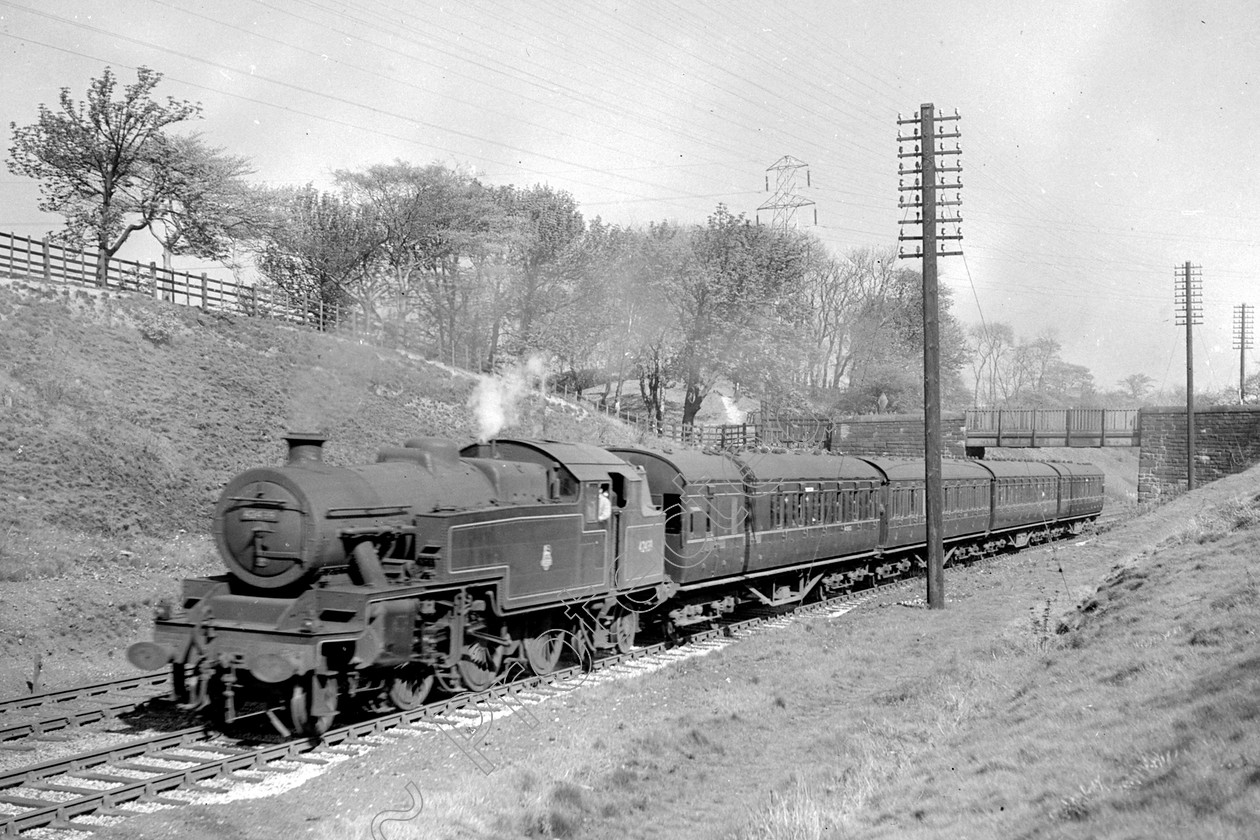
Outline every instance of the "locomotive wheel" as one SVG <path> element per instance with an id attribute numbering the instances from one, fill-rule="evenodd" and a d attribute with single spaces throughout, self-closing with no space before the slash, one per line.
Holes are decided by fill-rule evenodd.
<path id="1" fill-rule="evenodd" d="M 290 719 L 295 733 L 317 738 L 328 731 L 336 714 L 337 686 L 334 678 L 312 674 L 308 677 L 300 677 L 295 681 L 289 704 Z M 334 709 L 331 713 L 313 714 L 317 696 L 325 701 L 318 706 Z"/>
<path id="2" fill-rule="evenodd" d="M 431 672 L 421 675 L 411 674 L 392 678 L 388 690 L 388 697 L 391 703 L 398 709 L 404 711 L 410 711 L 422 705 L 432 689 L 436 681 L 436 675 Z"/>
<path id="3" fill-rule="evenodd" d="M 618 616 L 615 620 L 612 628 L 616 650 L 620 653 L 627 653 L 633 649 L 638 627 L 638 613 L 627 611 Z"/>
<path id="4" fill-rule="evenodd" d="M 564 645 L 563 633 L 555 629 L 547 629 L 534 636 L 524 639 L 522 643 L 527 661 L 532 672 L 538 676 L 546 676 L 554 671 L 560 659 Z"/>
<path id="5" fill-rule="evenodd" d="M 496 680 L 497 672 L 494 661 L 483 645 L 478 644 L 466 649 L 457 666 L 458 673 L 465 687 L 471 691 L 482 691 L 489 687 Z"/>
<path id="6" fill-rule="evenodd" d="M 205 709 L 211 725 L 216 730 L 222 732 L 226 731 L 228 727 L 226 720 L 226 701 L 222 676 L 220 672 L 216 671 L 211 675 L 206 676 L 203 697 L 204 706 L 197 706 Z"/>
<path id="7" fill-rule="evenodd" d="M 179 705 L 189 704 L 192 694 L 189 687 L 189 682 L 184 664 L 180 662 L 171 664 L 172 699 Z"/>

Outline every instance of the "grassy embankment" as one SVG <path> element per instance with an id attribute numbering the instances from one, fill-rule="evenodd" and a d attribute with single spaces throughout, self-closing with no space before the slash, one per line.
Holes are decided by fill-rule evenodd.
<path id="1" fill-rule="evenodd" d="M 144 635 L 156 599 L 173 595 L 179 578 L 220 570 L 207 534 L 213 502 L 228 478 L 248 466 L 282 462 L 286 430 L 327 432 L 327 459 L 338 464 L 371 461 L 377 450 L 415 436 L 438 435 L 468 442 L 479 426 L 470 400 L 479 378 L 342 339 L 263 321 L 73 287 L 0 279 L 0 606 L 0 696 L 20 689 L 41 656 L 45 682 L 66 682 L 80 665 L 98 673 L 126 666 L 108 657 Z M 629 443 L 623 428 L 526 392 L 518 399 L 510 433 Z"/>

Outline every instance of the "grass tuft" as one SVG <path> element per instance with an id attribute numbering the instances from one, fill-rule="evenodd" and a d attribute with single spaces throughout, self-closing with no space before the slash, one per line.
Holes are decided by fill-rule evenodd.
<path id="1" fill-rule="evenodd" d="M 1163 546 L 1191 544 L 1203 544 L 1215 542 L 1236 531 L 1253 527 L 1260 522 L 1260 497 L 1245 498 L 1233 497 L 1214 506 L 1203 510 L 1190 519 L 1185 528 L 1165 541 Z"/>
<path id="2" fill-rule="evenodd" d="M 1047 599 L 1039 614 L 1035 607 L 1030 607 L 1030 624 L 1035 647 L 1041 651 L 1046 651 L 1052 646 L 1057 630 L 1052 633 L 1050 620 L 1052 604 L 1051 600 Z"/>
<path id="3" fill-rule="evenodd" d="M 524 816 L 524 833 L 530 837 L 568 838 L 576 835 L 587 817 L 589 809 L 585 794 L 582 789 L 572 782 L 561 780 L 553 785 L 547 795 L 533 802 L 531 807 L 527 807 Z"/>
<path id="4" fill-rule="evenodd" d="M 828 810 L 819 796 L 814 793 L 805 782 L 798 780 L 788 791 L 780 793 L 771 792 L 769 803 L 750 816 L 736 836 L 740 840 L 820 840 L 830 825 Z"/>

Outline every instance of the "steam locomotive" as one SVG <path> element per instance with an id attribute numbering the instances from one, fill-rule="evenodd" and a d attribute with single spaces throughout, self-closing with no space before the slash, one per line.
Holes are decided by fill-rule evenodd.
<path id="1" fill-rule="evenodd" d="M 290 435 L 287 464 L 246 470 L 226 486 L 214 510 L 213 531 L 227 574 L 184 580 L 181 605 L 160 608 L 152 640 L 131 645 L 128 660 L 146 671 L 171 666 L 174 697 L 224 725 L 263 714 L 282 732 L 321 733 L 352 703 L 414 709 L 433 691 L 481 691 L 510 673 L 551 674 L 566 651 L 580 658 L 632 647 L 643 623 L 669 636 L 719 619 L 746 604 L 779 607 L 891 579 L 923 564 L 926 526 L 923 461 L 806 454 L 675 452 L 505 438 L 463 447 L 444 439 L 418 438 L 380 452 L 375 463 L 342 467 L 324 462 L 322 437 Z M 949 560 L 969 557 L 1078 532 L 1102 511 L 1103 474 L 1091 466 L 1035 462 L 945 461 L 943 531 Z"/>

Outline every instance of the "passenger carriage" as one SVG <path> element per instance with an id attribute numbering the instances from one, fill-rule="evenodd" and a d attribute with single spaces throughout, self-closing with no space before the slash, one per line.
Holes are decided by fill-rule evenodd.
<path id="1" fill-rule="evenodd" d="M 991 532 L 1020 547 L 1025 545 L 1032 539 L 1041 539 L 1055 524 L 1059 518 L 1060 472 L 1049 463 L 1032 461 L 975 461 L 993 475 Z"/>

